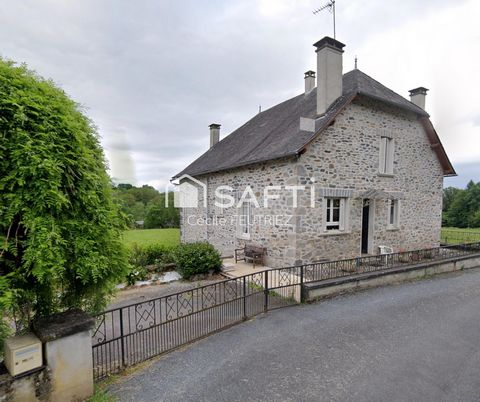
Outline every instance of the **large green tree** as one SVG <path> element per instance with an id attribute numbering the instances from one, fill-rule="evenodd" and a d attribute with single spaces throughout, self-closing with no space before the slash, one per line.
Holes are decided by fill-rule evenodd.
<path id="1" fill-rule="evenodd" d="M 106 164 L 95 127 L 79 106 L 51 81 L 43 79 L 25 67 L 0 59 L 0 312 L 3 316 L 13 317 L 20 327 L 27 325 L 34 316 L 42 316 L 73 307 L 94 311 L 104 306 L 116 283 L 124 278 L 127 267 L 126 253 L 120 240 L 124 223 L 112 199 L 110 182 L 106 171 Z"/>
<path id="2" fill-rule="evenodd" d="M 169 202 L 167 207 L 165 200 L 166 194 L 159 192 L 152 187 L 147 185 L 140 187 L 136 187 L 129 184 L 119 184 L 113 188 L 114 192 L 114 198 L 127 218 L 129 226 L 135 227 L 135 221 L 145 221 L 145 228 L 164 228 L 179 227 L 180 217 L 179 209 L 174 207 L 173 192 L 168 192 L 168 196 Z"/>
<path id="3" fill-rule="evenodd" d="M 471 180 L 465 189 L 449 188 L 444 189 L 443 220 L 444 226 L 450 226 L 464 228 L 480 228 L 480 183 L 475 183 Z"/>

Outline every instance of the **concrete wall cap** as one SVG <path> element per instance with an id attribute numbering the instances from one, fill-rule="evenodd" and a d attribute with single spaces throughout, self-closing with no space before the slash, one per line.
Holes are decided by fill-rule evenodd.
<path id="1" fill-rule="evenodd" d="M 91 330 L 95 324 L 95 319 L 86 313 L 78 309 L 74 309 L 37 320 L 32 324 L 33 331 L 43 343 L 78 333 Z"/>

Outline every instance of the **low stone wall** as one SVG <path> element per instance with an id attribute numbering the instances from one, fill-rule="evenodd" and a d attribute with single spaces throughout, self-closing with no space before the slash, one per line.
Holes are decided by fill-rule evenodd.
<path id="1" fill-rule="evenodd" d="M 368 273 L 350 277 L 345 277 L 336 279 L 305 284 L 305 293 L 306 301 L 312 301 L 330 297 L 345 293 L 379 286 L 396 284 L 402 282 L 419 279 L 438 274 L 446 273 L 475 268 L 480 268 L 480 254 L 455 258 L 439 261 L 435 261 L 393 269 Z"/>
<path id="2" fill-rule="evenodd" d="M 79 310 L 71 310 L 33 323 L 32 329 L 42 343 L 44 366 L 38 368 L 14 377 L 9 374 L 3 364 L 0 365 L 0 402 L 75 402 L 85 400 L 94 393 L 91 333 L 94 322 L 93 318 Z"/>
<path id="3" fill-rule="evenodd" d="M 24 402 L 49 401 L 51 389 L 50 371 L 45 366 L 15 378 L 10 375 L 2 364 L 0 368 L 0 402 L 20 401 Z"/>

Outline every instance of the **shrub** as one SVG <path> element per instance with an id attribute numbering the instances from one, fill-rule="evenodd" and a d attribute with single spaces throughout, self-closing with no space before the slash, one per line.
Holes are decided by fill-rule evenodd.
<path id="1" fill-rule="evenodd" d="M 174 247 L 170 247 L 159 244 L 150 244 L 144 248 L 147 265 L 155 265 L 162 267 L 167 264 L 171 264 L 175 262 L 173 257 L 174 251 Z"/>
<path id="2" fill-rule="evenodd" d="M 151 265 L 155 265 L 159 271 L 162 271 L 166 265 L 174 263 L 174 259 L 173 256 L 174 252 L 174 248 L 166 246 L 159 244 L 153 244 L 145 246 L 139 246 L 138 244 L 134 244 L 131 250 L 130 255 L 130 263 L 135 267 L 145 267 Z"/>
<path id="3" fill-rule="evenodd" d="M 83 112 L 82 108 L 51 82 L 43 79 L 26 68 L 0 59 L 0 316 L 14 319 L 17 331 L 28 327 L 33 318 L 44 316 L 75 307 L 94 312 L 104 308 L 118 281 L 123 279 L 128 269 L 127 253 L 120 240 L 124 228 L 124 221 L 112 199 L 110 180 L 106 171 L 106 163 L 95 126 Z"/>
<path id="4" fill-rule="evenodd" d="M 184 279 L 188 279 L 195 275 L 204 274 L 211 272 L 219 272 L 221 268 L 222 263 L 219 252 L 209 243 L 200 242 L 198 243 L 190 243 L 181 245 L 177 247 L 174 253 L 174 260 L 176 265 L 177 271 L 181 274 Z"/>

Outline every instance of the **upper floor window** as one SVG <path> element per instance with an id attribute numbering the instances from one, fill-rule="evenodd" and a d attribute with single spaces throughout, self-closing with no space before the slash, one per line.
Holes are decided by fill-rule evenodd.
<path id="1" fill-rule="evenodd" d="M 389 175 L 393 174 L 394 150 L 394 139 L 388 137 L 382 136 L 380 140 L 380 156 L 379 173 L 384 174 L 389 174 Z"/>

